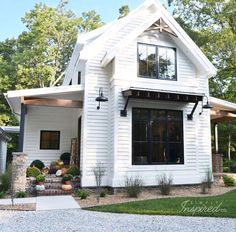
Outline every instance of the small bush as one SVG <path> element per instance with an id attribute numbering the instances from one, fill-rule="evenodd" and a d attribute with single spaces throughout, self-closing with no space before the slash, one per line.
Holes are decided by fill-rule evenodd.
<path id="1" fill-rule="evenodd" d="M 62 160 L 64 164 L 65 165 L 69 165 L 70 164 L 70 160 L 71 154 L 69 153 L 63 153 L 62 155 L 61 153 L 60 160 Z"/>
<path id="2" fill-rule="evenodd" d="M 102 190 L 100 193 L 100 197 L 102 197 L 102 198 L 106 197 L 107 193 L 107 191 L 106 190 Z"/>
<path id="3" fill-rule="evenodd" d="M 27 170 L 27 174 L 26 172 L 28 178 L 29 177 L 35 177 L 35 178 L 42 173 L 41 172 L 37 167 L 28 167 Z"/>
<path id="4" fill-rule="evenodd" d="M 9 190 L 10 186 L 10 178 L 11 178 L 9 173 L 5 172 L 7 173 L 1 174 L 0 175 L 0 191 L 1 191 L 5 192 Z"/>
<path id="5" fill-rule="evenodd" d="M 233 178 L 229 176 L 223 176 L 223 179 L 225 186 L 230 187 L 231 186 L 235 186 L 235 182 L 234 178 Z"/>
<path id="6" fill-rule="evenodd" d="M 63 183 L 67 181 L 71 181 L 73 177 L 71 174 L 65 174 L 62 179 L 62 181 Z"/>
<path id="7" fill-rule="evenodd" d="M 45 167 L 44 163 L 40 160 L 34 160 L 30 165 L 30 167 L 36 167 L 40 170 L 41 170 Z"/>
<path id="8" fill-rule="evenodd" d="M 46 181 L 45 180 L 45 177 L 41 174 L 36 177 L 36 181 L 37 183 L 42 182 Z"/>
<path id="9" fill-rule="evenodd" d="M 76 197 L 80 197 L 80 199 L 85 199 L 90 195 L 88 191 L 84 189 L 80 189 L 76 191 L 75 194 Z"/>
<path id="10" fill-rule="evenodd" d="M 26 198 L 27 197 L 27 193 L 25 192 L 17 192 L 16 194 L 16 198 Z"/>
<path id="11" fill-rule="evenodd" d="M 80 171 L 79 167 L 75 166 L 73 166 L 69 168 L 67 172 L 67 174 L 71 174 L 72 176 L 76 176 L 80 175 Z"/>
<path id="12" fill-rule="evenodd" d="M 141 192 L 142 191 L 143 183 L 142 179 L 138 177 L 132 178 L 134 177 L 126 177 L 125 180 L 125 186 L 127 193 L 128 196 L 131 197 L 135 197 L 137 198 Z"/>
<path id="13" fill-rule="evenodd" d="M 211 189 L 212 185 L 212 173 L 210 169 L 209 168 L 206 172 L 206 181 L 205 181 L 207 184 L 207 188 L 210 189 Z"/>
<path id="14" fill-rule="evenodd" d="M 1 191 L 0 194 L 0 199 L 4 198 L 6 194 L 4 193 L 6 192 Z"/>
<path id="15" fill-rule="evenodd" d="M 160 176 L 157 179 L 157 180 L 160 191 L 162 195 L 169 195 L 171 191 L 173 180 L 171 176 L 167 177 L 166 174 L 164 174 Z"/>

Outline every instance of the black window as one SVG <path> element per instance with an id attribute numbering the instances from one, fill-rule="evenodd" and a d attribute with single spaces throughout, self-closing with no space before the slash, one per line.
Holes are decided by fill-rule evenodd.
<path id="1" fill-rule="evenodd" d="M 138 72 L 139 76 L 149 78 L 168 80 L 177 80 L 176 55 L 176 49 L 174 48 L 164 47 L 153 45 L 142 44 L 138 44 Z"/>
<path id="2" fill-rule="evenodd" d="M 153 109 L 133 108 L 132 115 L 132 162 L 134 165 L 157 164 L 184 164 L 183 145 L 183 111 L 178 111 Z"/>
<path id="3" fill-rule="evenodd" d="M 59 150 L 60 148 L 60 131 L 45 131 L 45 130 L 40 132 L 40 149 L 43 150 Z"/>

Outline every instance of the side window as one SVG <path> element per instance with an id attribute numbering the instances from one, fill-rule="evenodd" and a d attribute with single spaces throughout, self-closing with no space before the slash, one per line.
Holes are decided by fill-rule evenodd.
<path id="1" fill-rule="evenodd" d="M 60 131 L 49 131 L 44 130 L 40 131 L 40 149 L 43 150 L 59 150 L 60 148 Z"/>

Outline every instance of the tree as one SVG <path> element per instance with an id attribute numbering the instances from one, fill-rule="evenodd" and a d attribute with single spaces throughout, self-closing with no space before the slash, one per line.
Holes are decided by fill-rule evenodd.
<path id="1" fill-rule="evenodd" d="M 129 6 L 128 5 L 124 5 L 120 8 L 119 9 L 119 14 L 120 14 L 118 19 L 122 18 L 128 15 L 130 11 Z"/>

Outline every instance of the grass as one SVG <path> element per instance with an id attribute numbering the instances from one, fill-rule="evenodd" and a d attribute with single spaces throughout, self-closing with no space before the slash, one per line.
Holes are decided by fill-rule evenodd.
<path id="1" fill-rule="evenodd" d="M 99 206 L 88 208 L 88 210 L 105 212 L 120 213 L 136 214 L 157 215 L 168 215 L 191 216 L 218 217 L 223 217 L 236 218 L 236 190 L 218 196 L 206 197 L 181 197 L 160 199 L 139 201 L 126 203 L 117 204 L 109 205 Z"/>

